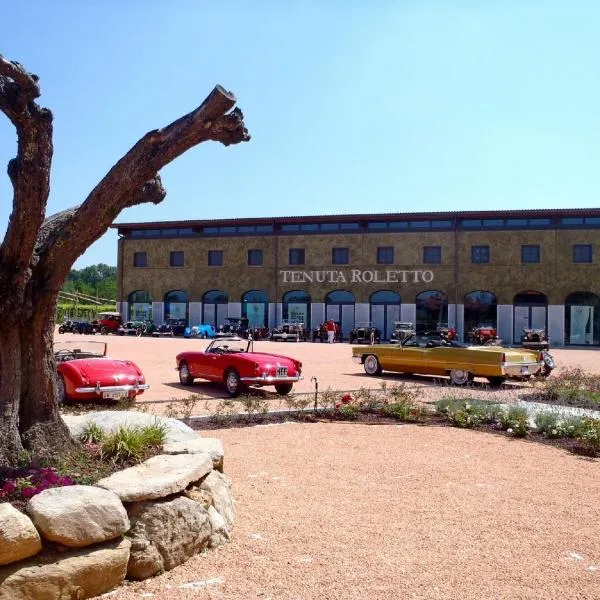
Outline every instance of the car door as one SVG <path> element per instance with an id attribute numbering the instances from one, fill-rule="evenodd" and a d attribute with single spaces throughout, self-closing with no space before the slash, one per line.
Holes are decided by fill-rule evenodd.
<path id="1" fill-rule="evenodd" d="M 390 364 L 389 369 L 397 372 L 414 373 L 428 373 L 428 349 L 418 346 L 403 346 L 399 344 L 392 347 L 390 353 Z"/>

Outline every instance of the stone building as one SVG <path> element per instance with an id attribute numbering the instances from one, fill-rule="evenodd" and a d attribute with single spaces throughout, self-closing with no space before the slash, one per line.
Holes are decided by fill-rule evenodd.
<path id="1" fill-rule="evenodd" d="M 596 345 L 600 343 L 600 209 L 581 209 L 374 214 L 256 218 L 116 224 L 120 238 L 118 243 L 119 309 L 125 318 L 151 318 L 159 324 L 166 318 L 184 318 L 191 324 L 219 324 L 228 316 L 247 316 L 251 326 L 273 327 L 283 319 L 297 318 L 314 328 L 327 317 L 340 322 L 345 336 L 355 323 L 372 322 L 388 337 L 396 320 L 415 322 L 418 329 L 430 329 L 441 323 L 456 327 L 461 338 L 476 324 L 495 324 L 504 342 L 517 342 L 524 327 L 545 327 L 553 344 Z"/>

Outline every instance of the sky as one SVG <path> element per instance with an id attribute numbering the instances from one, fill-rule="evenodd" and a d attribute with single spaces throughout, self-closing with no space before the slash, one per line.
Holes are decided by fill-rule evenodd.
<path id="1" fill-rule="evenodd" d="M 116 222 L 335 214 L 500 209 L 598 207 L 598 142 L 600 138 L 600 1 L 511 0 L 430 0 L 232 1 L 221 3 L 194 0 L 148 1 L 35 0 L 19 3 L 1 0 L 0 53 L 40 76 L 42 95 L 37 101 L 54 112 L 54 153 L 48 215 L 80 203 L 117 160 L 146 132 L 165 125 L 197 107 L 217 82 L 235 94 L 252 137 L 250 143 L 227 147 L 209 141 L 191 150 L 160 171 L 168 197 L 159 205 L 143 205 L 122 211 Z M 117 265 L 117 233 L 111 229 L 74 264 L 77 269 L 100 262 Z M 13 125 L 0 117 L 0 164 L 5 165 L 17 150 Z M 12 207 L 12 189 L 3 166 L 0 171 L 0 229 L 4 230 Z"/>

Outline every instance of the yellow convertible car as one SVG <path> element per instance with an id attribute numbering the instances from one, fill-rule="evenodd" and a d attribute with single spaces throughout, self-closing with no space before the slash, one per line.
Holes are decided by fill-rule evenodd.
<path id="1" fill-rule="evenodd" d="M 455 341 L 442 343 L 420 338 L 413 336 L 401 344 L 389 345 L 358 346 L 352 348 L 354 363 L 363 364 L 366 375 L 375 376 L 385 371 L 399 372 L 407 374 L 424 374 L 449 376 L 452 383 L 456 385 L 465 385 L 475 377 L 486 378 L 492 386 L 499 386 L 507 379 L 525 380 L 535 375 L 547 376 L 554 367 L 554 362 L 550 353 L 532 350 L 507 348 L 499 346 L 465 346 Z"/>

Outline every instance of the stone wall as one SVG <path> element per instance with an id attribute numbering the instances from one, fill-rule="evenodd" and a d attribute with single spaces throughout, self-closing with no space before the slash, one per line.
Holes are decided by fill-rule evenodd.
<path id="1" fill-rule="evenodd" d="M 74 485 L 45 490 L 28 501 L 25 515 L 7 502 L 0 505 L 0 600 L 19 600 L 76 598 L 80 600 L 102 594 L 119 585 L 126 579 L 140 580 L 168 571 L 203 550 L 221 545 L 230 539 L 235 515 L 229 480 L 223 472 L 223 447 L 219 439 L 197 437 L 195 433 L 186 440 L 169 442 L 163 447 L 163 453 L 135 466 L 113 474 L 91 486 Z"/>

